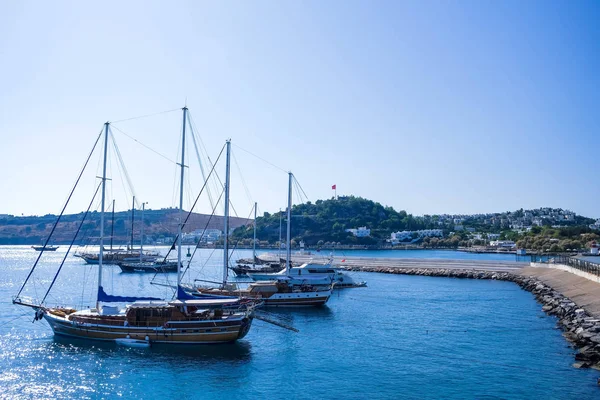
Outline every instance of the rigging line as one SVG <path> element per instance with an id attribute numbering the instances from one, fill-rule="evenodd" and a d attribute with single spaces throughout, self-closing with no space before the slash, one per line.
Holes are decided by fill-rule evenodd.
<path id="1" fill-rule="evenodd" d="M 216 252 L 217 248 L 215 246 L 211 252 L 204 263 L 200 268 L 200 269 L 196 275 L 196 276 L 194 279 L 194 281 L 199 277 L 201 272 L 203 272 L 204 268 L 205 268 L 215 252 Z"/>
<path id="2" fill-rule="evenodd" d="M 81 178 L 96 147 L 98 143 L 104 129 L 103 129 L 98 136 L 90 153 L 87 158 L 71 191 L 63 208 L 49 234 L 44 244 L 42 251 L 40 251 L 38 256 L 31 270 L 27 276 L 16 297 L 18 298 L 26 284 L 30 278 L 38 263 L 43 253 L 44 248 L 46 247 L 60 220 L 63 215 L 66 208 Z"/>
<path id="3" fill-rule="evenodd" d="M 213 217 L 221 199 L 224 193 L 224 190 L 222 190 L 220 195 L 217 201 L 212 210 L 212 212 L 205 226 L 202 234 L 198 240 L 198 241 L 193 252 L 188 261 L 188 264 L 186 268 L 181 275 L 183 280 L 183 278 L 187 270 L 190 268 L 191 262 L 198 249 L 198 247 L 202 240 L 204 236 L 212 218 Z"/>
<path id="4" fill-rule="evenodd" d="M 209 165 L 214 165 L 203 141 L 201 136 L 199 135 L 198 134 L 198 139 L 200 143 L 202 151 L 203 149 L 205 154 L 208 161 L 209 161 Z M 218 176 L 216 173 L 217 179 L 214 179 L 213 180 L 212 184 L 213 183 L 216 189 L 215 193 L 218 193 L 222 188 L 223 190 L 223 185 Z M 198 131 L 194 120 L 190 112 L 188 110 L 188 121 L 193 132 L 194 131 Z M 218 178 L 218 183 L 216 182 Z M 220 187 L 218 184 L 220 182 Z"/>
<path id="5" fill-rule="evenodd" d="M 239 239 L 236 243 L 231 251 L 230 255 L 228 257 L 228 265 L 231 258 L 231 257 L 238 246 L 242 239 Z M 254 209 L 254 205 L 253 205 L 247 218 L 246 219 L 246 226 L 252 218 L 251 217 Z M 229 268 L 229 265 L 228 266 Z"/>
<path id="6" fill-rule="evenodd" d="M 29 312 L 27 312 L 14 318 L 10 320 L 5 322 L 1 325 L 0 326 L 2 328 L 11 323 L 17 320 L 18 319 L 29 315 Z"/>
<path id="7" fill-rule="evenodd" d="M 288 174 L 289 171 L 287 171 L 280 167 L 261 157 L 237 145 L 234 145 L 234 146 L 243 151 L 266 163 L 275 168 L 285 173 L 286 174 Z"/>
<path id="8" fill-rule="evenodd" d="M 194 147 L 199 165 L 203 179 L 204 180 L 206 180 L 206 177 L 204 168 L 201 160 L 201 156 L 198 147 L 196 139 L 196 135 L 191 123 L 189 119 L 188 120 L 188 124 L 191 131 L 191 135 Z M 207 187 L 207 193 L 208 195 L 211 208 L 214 207 L 214 204 L 212 196 L 210 191 L 210 187 Z"/>
<path id="9" fill-rule="evenodd" d="M 192 214 L 195 207 L 203 191 L 207 185 L 208 179 L 204 183 L 200 191 L 188 213 L 183 223 L 181 228 L 182 232 L 184 227 Z M 165 263 L 170 252 L 174 249 L 179 237 L 179 233 L 173 242 L 164 258 Z M 217 158 L 217 162 L 221 157 L 226 145 L 223 146 Z M 216 164 L 214 164 L 208 176 L 209 179 L 215 169 Z"/>
<path id="10" fill-rule="evenodd" d="M 149 117 L 163 114 L 181 110 L 181 108 L 175 108 L 177 109 L 168 110 L 155 113 L 138 116 L 114 121 L 111 123 L 115 123 L 128 121 L 138 119 Z"/>
<path id="11" fill-rule="evenodd" d="M 118 127 L 111 124 L 111 131 L 113 127 L 114 128 L 127 137 L 137 143 L 151 151 L 173 164 L 177 165 L 177 162 L 170 159 L 166 156 L 162 154 L 148 146 L 136 139 L 130 135 L 129 135 L 119 128 Z"/>
<path id="12" fill-rule="evenodd" d="M 128 173 L 127 169 L 125 165 L 113 134 L 109 127 L 109 130 L 111 133 L 110 137 L 117 156 L 117 160 L 122 169 L 126 179 L 128 185 L 131 191 L 133 196 L 135 196 L 136 196 L 135 189 Z M 137 197 L 134 197 L 135 203 L 135 204 L 139 209 L 139 203 L 136 198 Z"/>
<path id="13" fill-rule="evenodd" d="M 296 178 L 294 174 L 293 177 L 293 179 L 296 183 L 300 189 L 307 201 L 309 200 L 308 196 L 307 196 L 302 187 Z"/>
<path id="14" fill-rule="evenodd" d="M 97 188 L 91 201 L 85 213 L 69 246 L 59 267 L 49 287 L 40 304 L 41 306 L 45 300 L 53 286 L 63 266 L 65 261 L 68 256 L 71 249 L 75 241 L 86 218 L 93 203 L 98 192 L 98 191 L 104 182 L 105 181 L 101 181 Z"/>
<path id="15" fill-rule="evenodd" d="M 254 202 L 247 186 L 240 167 L 235 156 L 234 152 L 231 153 L 231 154 L 241 179 L 240 179 L 244 188 L 247 199 L 248 197 L 249 202 L 253 204 Z"/>

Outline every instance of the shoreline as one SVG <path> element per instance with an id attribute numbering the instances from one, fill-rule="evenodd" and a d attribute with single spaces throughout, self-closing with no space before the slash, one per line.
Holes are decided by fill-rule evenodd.
<path id="1" fill-rule="evenodd" d="M 512 282 L 534 295 L 536 301 L 542 305 L 542 311 L 549 315 L 557 317 L 557 326 L 563 331 L 562 335 L 576 351 L 575 356 L 574 368 L 592 368 L 600 371 L 600 315 L 594 316 L 585 309 L 535 276 L 517 273 L 513 272 L 439 268 L 403 268 L 381 267 L 363 267 L 353 266 L 343 268 L 348 271 L 436 277 L 443 277 L 465 279 L 498 280 Z M 600 385 L 600 377 L 597 384 Z"/>

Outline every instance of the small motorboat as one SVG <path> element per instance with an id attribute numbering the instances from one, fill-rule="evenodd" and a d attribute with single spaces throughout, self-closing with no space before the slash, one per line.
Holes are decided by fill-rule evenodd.
<path id="1" fill-rule="evenodd" d="M 34 245 L 30 247 L 37 251 L 56 251 L 59 247 L 60 246 L 55 246 L 49 245 L 44 247 L 43 245 Z"/>

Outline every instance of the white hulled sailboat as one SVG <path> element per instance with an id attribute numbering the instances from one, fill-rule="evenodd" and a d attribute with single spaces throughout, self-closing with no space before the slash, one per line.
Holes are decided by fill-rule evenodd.
<path id="1" fill-rule="evenodd" d="M 223 284 L 218 288 L 197 287 L 196 290 L 203 295 L 215 295 L 238 296 L 245 298 L 262 300 L 265 307 L 292 307 L 323 306 L 330 298 L 332 291 L 332 283 L 330 278 L 327 282 L 319 281 L 319 285 L 312 285 L 309 279 L 299 283 L 294 283 L 286 274 L 290 266 L 291 219 L 292 187 L 293 174 L 289 173 L 287 225 L 287 236 L 288 250 L 286 260 L 286 267 L 280 276 L 266 282 L 256 282 L 249 284 L 247 288 L 241 289 L 235 284 L 227 282 L 229 262 L 228 245 L 228 237 L 229 229 L 228 222 L 230 142 L 227 141 L 227 153 L 225 195 L 225 218 Z M 256 202 L 254 208 L 256 221 Z"/>

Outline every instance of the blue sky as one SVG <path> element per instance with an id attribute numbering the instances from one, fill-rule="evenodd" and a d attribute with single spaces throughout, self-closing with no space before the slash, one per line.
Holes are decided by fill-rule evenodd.
<path id="1" fill-rule="evenodd" d="M 252 200 L 258 201 L 260 211 L 276 211 L 286 203 L 287 175 L 241 150 L 249 150 L 285 170 L 292 170 L 311 201 L 332 196 L 331 185 L 337 184 L 339 194 L 359 195 L 416 214 L 494 212 L 545 206 L 568 208 L 587 216 L 600 217 L 598 173 L 600 118 L 600 3 L 593 1 L 474 1 L 360 1 L 100 2 L 3 2 L 0 8 L 0 193 L 0 213 L 37 214 L 58 213 L 103 123 L 182 107 L 186 100 L 199 134 L 213 160 L 227 137 L 232 139 L 238 169 L 232 165 L 232 201 L 240 217 L 249 214 Z M 175 166 L 113 130 L 138 196 L 152 208 L 174 206 Z M 173 160 L 177 157 L 181 115 L 178 111 L 149 118 L 115 123 L 117 127 Z M 97 157 L 79 195 L 74 198 L 70 211 L 85 210 L 98 173 Z M 118 209 L 130 208 L 125 191 L 117 196 L 117 172 L 112 179 Z M 195 191 L 201 184 L 197 168 L 190 164 L 190 187 Z M 198 211 L 210 210 L 206 200 Z"/>

